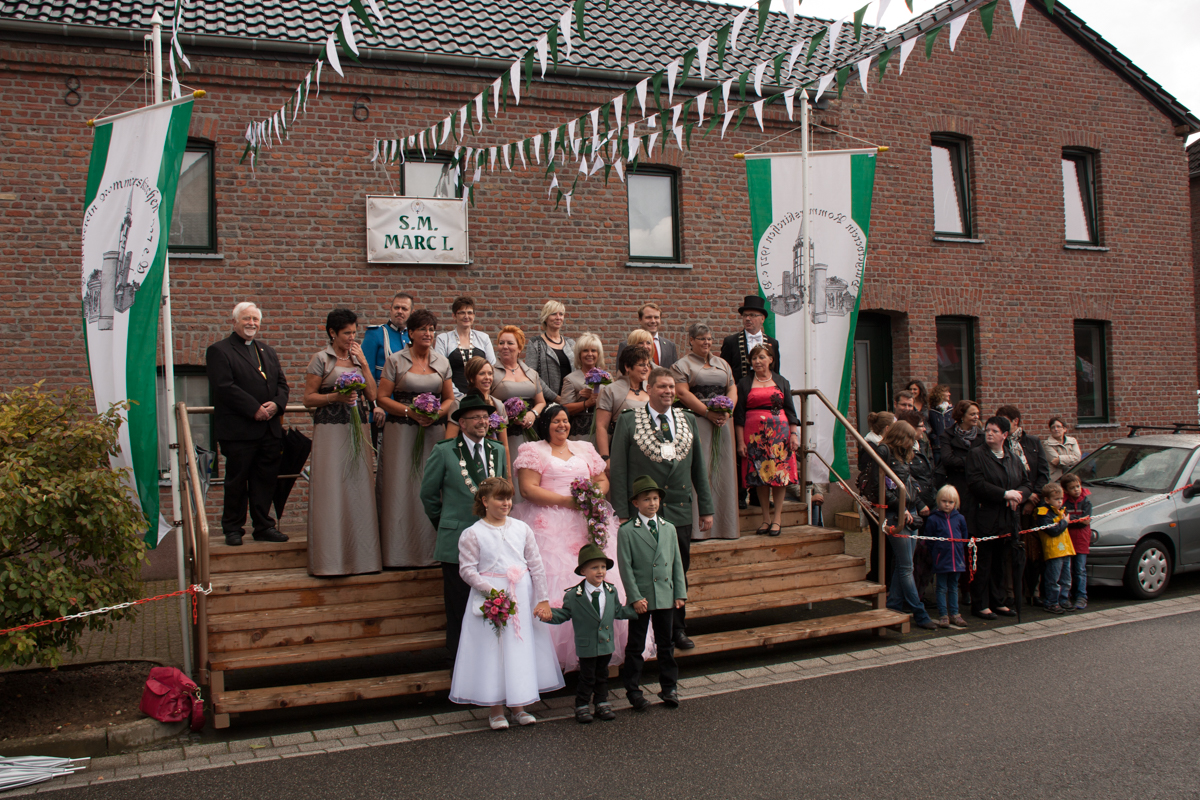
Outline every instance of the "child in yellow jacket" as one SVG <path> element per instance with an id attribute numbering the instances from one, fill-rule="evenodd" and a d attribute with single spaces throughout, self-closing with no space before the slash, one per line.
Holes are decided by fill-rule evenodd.
<path id="1" fill-rule="evenodd" d="M 1037 509 L 1035 527 L 1052 526 L 1039 531 L 1042 543 L 1044 560 L 1043 597 L 1046 611 L 1053 614 L 1061 614 L 1074 608 L 1069 601 L 1071 581 L 1070 568 L 1071 558 L 1075 553 L 1068 527 L 1069 521 L 1064 506 L 1064 493 L 1060 484 L 1052 482 L 1045 485 L 1041 491 L 1042 504 Z"/>

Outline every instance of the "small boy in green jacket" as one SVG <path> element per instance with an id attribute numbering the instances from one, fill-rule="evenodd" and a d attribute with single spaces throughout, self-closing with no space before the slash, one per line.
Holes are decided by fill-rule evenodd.
<path id="1" fill-rule="evenodd" d="M 585 580 L 565 591 L 562 608 L 553 609 L 550 624 L 560 624 L 571 619 L 573 623 L 575 645 L 580 664 L 574 715 L 578 723 L 587 724 L 595 718 L 610 722 L 616 716 L 608 700 L 608 669 L 613 650 L 613 628 L 615 619 L 634 620 L 639 616 L 631 607 L 622 606 L 614 585 L 605 581 L 607 571 L 615 565 L 596 544 L 589 543 L 580 548 L 576 572 Z M 589 701 L 594 701 L 595 715 L 589 712 Z"/>

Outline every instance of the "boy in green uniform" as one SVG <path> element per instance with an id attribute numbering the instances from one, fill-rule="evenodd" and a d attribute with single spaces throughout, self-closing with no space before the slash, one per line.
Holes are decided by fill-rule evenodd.
<path id="1" fill-rule="evenodd" d="M 645 710 L 649 705 L 640 688 L 640 679 L 644 661 L 642 654 L 648 626 L 653 625 L 660 676 L 660 698 L 672 709 L 679 704 L 677 689 L 678 670 L 675 658 L 673 629 L 676 609 L 683 609 L 686 597 L 686 581 L 674 525 L 661 518 L 658 513 L 664 493 L 651 476 L 642 475 L 632 482 L 630 501 L 638 513 L 620 526 L 618 533 L 618 557 L 620 573 L 629 601 L 638 615 L 637 619 L 630 622 L 622 675 L 627 698 L 635 711 Z"/>
<path id="2" fill-rule="evenodd" d="M 613 649 L 613 628 L 615 619 L 636 620 L 639 615 L 630 607 L 622 606 L 614 585 L 605 581 L 607 571 L 615 565 L 596 544 L 588 543 L 579 551 L 579 564 L 575 572 L 586 579 L 565 591 L 562 608 L 553 609 L 550 624 L 560 624 L 568 620 L 573 621 L 575 645 L 580 664 L 576 697 L 575 718 L 582 724 L 590 723 L 596 717 L 607 722 L 616 718 L 608 699 L 608 669 Z M 589 711 L 589 703 L 594 699 L 595 717 Z"/>

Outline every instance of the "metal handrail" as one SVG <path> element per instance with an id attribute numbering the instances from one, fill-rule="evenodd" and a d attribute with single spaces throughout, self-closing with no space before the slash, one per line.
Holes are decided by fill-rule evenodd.
<path id="1" fill-rule="evenodd" d="M 879 498 L 886 504 L 886 482 L 889 478 L 897 485 L 899 493 L 898 500 L 899 513 L 903 514 L 906 509 L 906 487 L 896 474 L 846 418 L 819 389 L 801 389 L 792 391 L 792 396 L 799 396 L 801 400 L 800 418 L 802 431 L 806 434 L 808 401 L 810 395 L 822 402 L 834 416 L 879 467 Z M 857 494 L 851 491 L 850 495 L 877 523 L 877 582 L 886 587 L 885 561 L 886 557 L 886 514 L 876 515 Z M 801 435 L 801 486 L 807 486 L 807 456 L 811 453 L 820 458 L 819 454 L 807 448 L 808 435 Z M 876 595 L 876 605 L 881 608 L 885 602 L 885 594 Z"/>

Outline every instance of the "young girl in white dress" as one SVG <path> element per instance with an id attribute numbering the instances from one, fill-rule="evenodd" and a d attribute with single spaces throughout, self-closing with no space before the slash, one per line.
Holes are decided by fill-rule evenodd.
<path id="1" fill-rule="evenodd" d="M 474 500 L 474 514 L 483 518 L 462 532 L 459 542 L 459 575 L 472 588 L 464 618 L 449 697 L 452 702 L 490 707 L 489 723 L 495 731 L 509 728 L 504 707 L 512 708 L 515 723 L 530 725 L 537 721 L 524 707 L 538 701 L 541 693 L 558 690 L 566 685 L 545 622 L 552 617 L 545 572 L 533 531 L 526 523 L 508 517 L 514 496 L 511 482 L 494 476 L 481 482 Z M 517 604 L 516 612 L 498 634 L 482 614 L 484 599 L 493 588 L 505 591 Z"/>

